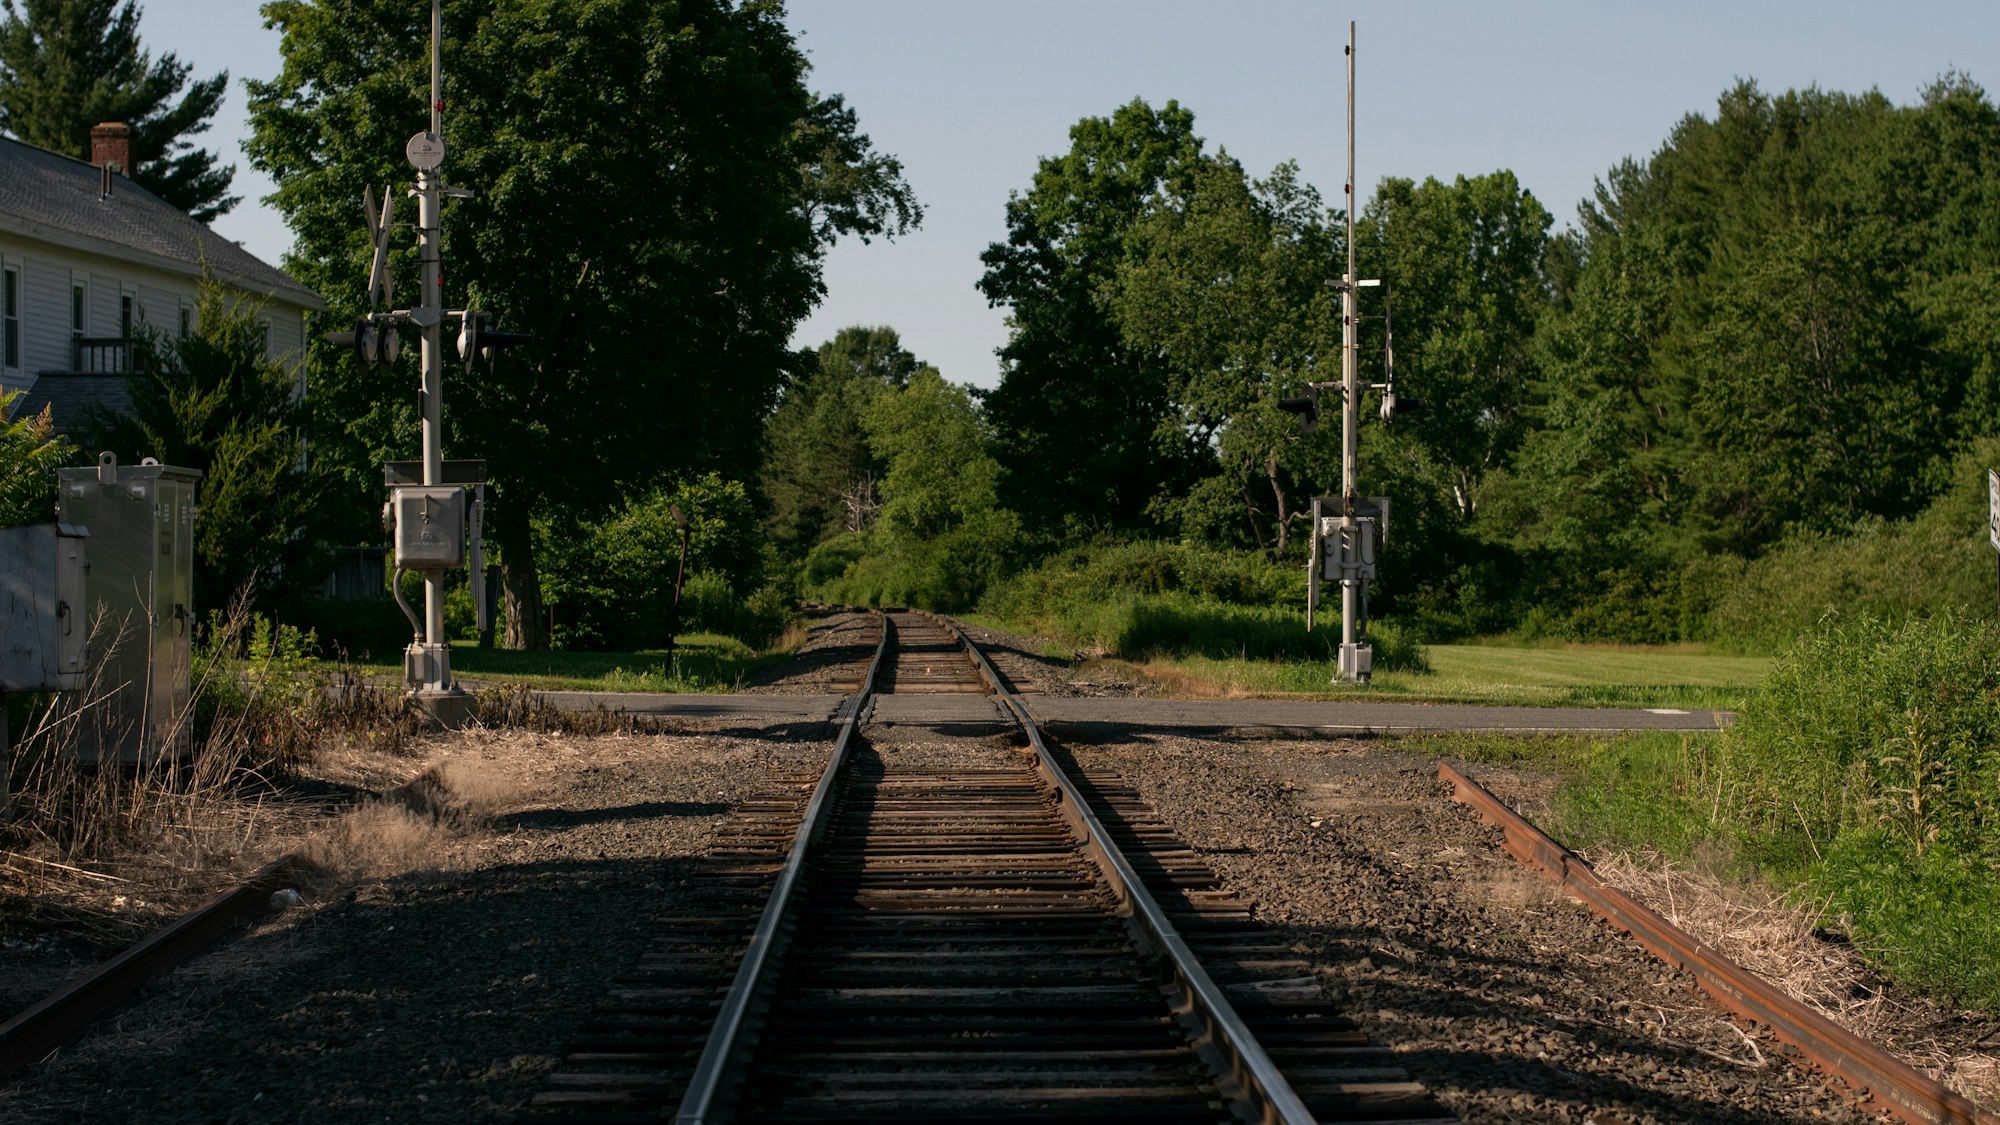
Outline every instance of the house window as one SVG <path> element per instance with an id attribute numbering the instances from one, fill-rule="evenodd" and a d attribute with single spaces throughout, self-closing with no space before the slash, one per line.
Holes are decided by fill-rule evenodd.
<path id="1" fill-rule="evenodd" d="M 192 329 L 192 312 L 189 306 L 184 303 L 179 307 L 179 335 L 184 338 L 190 336 Z"/>
<path id="2" fill-rule="evenodd" d="M 122 294 L 120 300 L 120 336 L 126 339 L 130 339 L 132 335 L 134 306 L 134 297 L 130 294 Z"/>
<path id="3" fill-rule="evenodd" d="M 86 334 L 86 288 L 84 284 L 72 282 L 72 338 L 80 338 Z"/>
<path id="4" fill-rule="evenodd" d="M 4 276 L 0 276 L 0 314 L 5 314 L 0 320 L 0 365 L 11 368 L 21 368 L 21 323 L 20 319 L 21 295 L 20 270 L 11 267 L 4 270 Z"/>

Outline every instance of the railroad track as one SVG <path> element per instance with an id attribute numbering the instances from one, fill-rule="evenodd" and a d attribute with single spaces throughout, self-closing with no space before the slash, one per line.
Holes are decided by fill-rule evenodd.
<path id="1" fill-rule="evenodd" d="M 922 615 L 896 614 L 856 663 L 827 769 L 777 778 L 738 808 L 696 877 L 663 902 L 649 952 L 606 997 L 524 1116 L 541 1122 L 903 1119 L 1426 1120 L 1446 1117 L 1387 1055 L 1321 999 L 1309 966 L 1271 936 L 1115 774 L 1077 770 L 1036 729 L 1013 687 L 951 627 Z M 1818 1068 L 1906 1121 L 1932 1125 L 1997 1121 L 1881 1050 L 1825 1022 L 1615 890 L 1469 780 L 1446 767 L 1442 773 L 1485 818 L 1505 828 L 1507 850 L 1536 866 L 1745 1019 L 1768 1026 Z M 33 1064 L 130 999 L 154 976 L 207 946 L 291 879 L 283 860 L 0 1025 L 0 1077 Z M 877 745 L 858 734 L 873 693 L 992 693 L 995 707 L 1020 722 L 1024 746 L 990 738 L 918 738 L 876 727 Z"/>
<path id="2" fill-rule="evenodd" d="M 1006 681 L 960 632 L 923 614 L 888 614 L 874 660 L 848 708 L 823 777 L 773 787 L 714 853 L 687 916 L 669 921 L 646 961 L 605 1004 L 530 1109 L 537 1120 L 812 1121 L 863 1120 L 1430 1121 L 1455 1120 L 1322 997 L 1308 966 L 1252 920 L 1250 911 L 1114 775 L 1067 772 Z M 987 691 L 1019 723 L 1025 746 L 966 739 L 952 746 L 874 747 L 855 735 L 868 693 Z M 726 908 L 763 896 L 754 930 Z"/>

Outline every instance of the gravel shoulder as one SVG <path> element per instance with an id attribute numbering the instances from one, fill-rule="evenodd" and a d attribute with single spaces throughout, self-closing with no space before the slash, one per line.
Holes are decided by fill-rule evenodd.
<path id="1" fill-rule="evenodd" d="M 587 736 L 479 731 L 446 738 L 430 772 L 442 792 L 418 807 L 357 817 L 347 833 L 325 845 L 324 861 L 349 867 L 348 878 L 157 983 L 140 1005 L 0 1092 L 0 1118 L 12 1122 L 233 1122 L 466 1121 L 506 1114 L 530 1097 L 597 996 L 638 958 L 646 940 L 645 920 L 670 898 L 733 805 L 776 770 L 818 767 L 826 744 L 736 737 L 639 734 Z"/>
<path id="2" fill-rule="evenodd" d="M 1469 1122 L 1775 1122 L 1803 1119 L 1856 1122 L 1875 1119 L 1841 1090 L 1784 1061 L 1784 1048 L 1769 1036 L 1743 1032 L 1707 1004 L 1691 980 L 1664 966 L 1499 852 L 1497 832 L 1478 823 L 1432 779 L 1433 759 L 1363 742 L 1220 742 L 1161 737 L 1136 743 L 1074 747 L 1069 751 L 1082 766 L 1118 770 L 1236 891 L 1259 901 L 1258 918 L 1279 929 L 1318 967 L 1323 984 L 1377 1039 L 1403 1055 L 1410 1072 Z M 1480 769 L 1501 791 L 1524 796 L 1545 788 L 1545 779 Z"/>

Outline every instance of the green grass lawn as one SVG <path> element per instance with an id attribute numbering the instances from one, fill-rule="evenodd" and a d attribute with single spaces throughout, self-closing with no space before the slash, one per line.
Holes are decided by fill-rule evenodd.
<path id="1" fill-rule="evenodd" d="M 1760 682 L 1773 663 L 1771 658 L 1710 654 L 1679 647 L 1607 646 L 1532 647 L 1496 644 L 1426 645 L 1432 671 L 1425 673 L 1379 671 L 1367 686 L 1333 684 L 1334 668 L 1329 663 L 1210 659 L 1200 657 L 1098 662 L 1111 670 L 1160 683 L 1174 694 L 1198 696 L 1302 695 L 1329 698 L 1389 698 L 1412 701 L 1551 706 L 1600 706 L 1731 709 Z"/>
<path id="2" fill-rule="evenodd" d="M 470 687 L 486 684 L 523 684 L 540 689 L 622 692 L 725 692 L 737 689 L 757 671 L 792 655 L 790 647 L 759 652 L 738 639 L 716 634 L 691 634 L 681 637 L 670 664 L 665 650 L 643 650 L 635 652 L 531 651 L 480 648 L 469 640 L 452 642 L 451 663 L 453 673 Z M 400 680 L 401 664 L 376 660 L 359 663 L 356 668 L 369 675 Z"/>

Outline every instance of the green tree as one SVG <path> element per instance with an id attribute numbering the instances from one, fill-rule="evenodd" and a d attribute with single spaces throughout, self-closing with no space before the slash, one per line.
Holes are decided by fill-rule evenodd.
<path id="1" fill-rule="evenodd" d="M 1866 515 L 1910 515 L 1936 486 L 1930 475 L 1946 467 L 1936 457 L 1948 440 L 1949 397 L 1911 313 L 1887 276 L 1870 266 L 1875 256 L 1856 240 L 1822 225 L 1777 234 L 1750 265 L 1721 288 L 1695 356 L 1700 366 L 1691 412 L 1711 455 L 1691 475 L 1700 490 L 1700 501 L 1720 518 L 1729 533 L 1723 545 L 1743 553 L 1775 540 L 1789 527 L 1832 532 Z"/>
<path id="2" fill-rule="evenodd" d="M 1895 106 L 1877 92 L 1853 95 L 1809 89 L 1770 96 L 1746 81 L 1722 93 L 1713 116 L 1688 115 L 1649 159 L 1615 165 L 1582 211 L 1578 237 L 1552 243 L 1545 276 L 1555 305 L 1542 317 L 1531 350 L 1535 377 L 1523 411 L 1530 424 L 1509 470 L 1496 474 L 1493 513 L 1548 580 L 1537 599 L 1574 606 L 1597 599 L 1684 601 L 1676 587 L 1684 567 L 1717 550 L 1755 556 L 1792 533 L 1831 532 L 1867 518 L 1911 515 L 1941 488 L 1956 454 L 1993 427 L 1996 363 L 1989 332 L 2000 227 L 1986 201 L 2000 195 L 2000 111 L 1963 76 L 1946 75 L 1915 106 Z M 1674 613 L 1661 612 L 1642 630 L 1665 636 Z"/>
<path id="3" fill-rule="evenodd" d="M 778 407 L 765 425 L 765 457 L 759 480 L 770 509 L 768 525 L 780 551 L 798 558 L 831 534 L 868 530 L 879 502 L 879 484 L 886 467 L 870 449 L 862 419 L 880 393 L 902 387 L 923 364 L 904 348 L 894 328 L 846 327 L 814 352 L 786 387 Z"/>
<path id="4" fill-rule="evenodd" d="M 26 391 L 16 390 L 0 394 L 0 527 L 12 527 L 52 521 L 55 517 L 56 498 L 56 470 L 74 457 L 75 447 L 66 439 L 53 433 L 52 413 L 47 407 L 38 414 L 3 421 Z"/>
<path id="5" fill-rule="evenodd" d="M 1484 474 L 1505 464 L 1522 434 L 1521 407 L 1533 374 L 1529 343 L 1546 298 L 1542 262 L 1552 217 L 1508 170 L 1471 178 L 1460 176 L 1449 186 L 1437 180 L 1384 179 L 1366 209 L 1357 236 L 1362 274 L 1385 280 L 1400 391 L 1422 399 L 1424 408 L 1396 424 L 1397 440 L 1415 441 L 1442 471 L 1459 519 L 1469 523 L 1476 514 Z"/>
<path id="6" fill-rule="evenodd" d="M 1068 524 L 1140 525 L 1157 496 L 1183 492 L 1207 464 L 1206 450 L 1172 424 L 1168 375 L 1155 356 L 1125 346 L 1100 297 L 1126 252 L 1126 237 L 1157 191 L 1175 186 L 1193 174 L 1202 157 L 1192 113 L 1171 101 L 1157 110 L 1137 98 L 1108 117 L 1085 118 L 1070 129 L 1070 152 L 1042 160 L 1027 193 L 1011 195 L 1006 210 L 1008 241 L 987 247 L 979 287 L 992 305 L 1008 307 L 1011 333 L 1001 352 L 1002 382 L 985 397 L 985 412 L 997 435 L 997 455 L 1007 474 L 1006 496 L 1044 530 L 1061 531 Z"/>
<path id="7" fill-rule="evenodd" d="M 190 67 L 169 53 L 156 59 L 142 49 L 138 33 L 140 10 L 131 0 L 0 0 L 0 130 L 30 144 L 87 159 L 90 128 L 105 121 L 129 124 L 135 129 L 132 179 L 204 223 L 228 211 L 240 200 L 227 194 L 235 169 L 217 165 L 215 153 L 194 146 L 188 139 L 207 131 L 227 89 L 227 71 L 189 83 Z"/>
<path id="8" fill-rule="evenodd" d="M 544 521 L 535 530 L 546 565 L 545 593 L 558 624 L 556 641 L 564 648 L 638 649 L 662 644 L 670 637 L 675 584 L 680 561 L 681 531 L 672 514 L 677 507 L 688 524 L 687 578 L 699 575 L 718 577 L 728 598 L 741 599 L 762 579 L 762 562 L 756 514 L 744 485 L 711 472 L 683 479 L 633 497 L 604 518 L 578 527 Z"/>
<path id="9" fill-rule="evenodd" d="M 991 437 L 968 388 L 946 382 L 934 368 L 921 367 L 902 388 L 879 395 L 863 417 L 871 448 L 888 467 L 882 486 L 883 504 L 878 525 L 864 540 L 863 556 L 847 568 L 852 583 L 842 589 L 864 601 L 904 603 L 945 610 L 969 608 L 1011 566 L 1020 534 L 1018 518 L 998 502 L 999 466 L 990 453 Z M 827 544 L 835 557 L 853 557 L 836 539 Z"/>
<path id="10" fill-rule="evenodd" d="M 1161 191 L 1128 233 L 1126 252 L 1100 294 L 1129 351 L 1152 356 L 1166 375 L 1172 425 L 1189 434 L 1200 447 L 1215 449 L 1221 473 L 1202 481 L 1179 505 L 1183 533 L 1229 540 L 1232 524 L 1257 546 L 1285 554 L 1294 524 L 1308 517 L 1299 488 L 1332 487 L 1324 432 L 1302 442 L 1295 418 L 1276 409 L 1275 402 L 1312 380 L 1337 378 L 1338 315 L 1327 287 L 1340 239 L 1316 192 L 1298 180 L 1296 166 L 1284 163 L 1268 179 L 1253 183 L 1225 152 L 1200 162 L 1192 175 Z"/>
<path id="11" fill-rule="evenodd" d="M 921 217 L 895 159 L 875 152 L 842 101 L 807 90 L 807 65 L 773 0 L 511 0 L 495 5 L 454 0 L 445 4 L 446 175 L 478 192 L 445 212 L 447 303 L 487 308 L 537 341 L 445 391 L 449 454 L 486 454 L 496 487 L 490 528 L 504 559 L 509 646 L 544 644 L 531 526 L 536 518 L 592 519 L 628 495 L 698 468 L 745 480 L 754 473 L 763 422 L 798 361 L 787 340 L 821 295 L 820 260 L 838 235 L 896 235 Z M 270 83 L 251 82 L 252 160 L 279 182 L 274 201 L 298 236 L 290 267 L 347 315 L 362 292 L 369 258 L 356 203 L 364 187 L 407 180 L 403 142 L 426 118 L 428 4 L 276 0 L 264 12 L 283 37 L 284 69 Z M 338 439 L 357 534 L 377 487 L 372 462 L 415 445 L 414 396 L 396 382 L 360 373 L 322 352 L 324 430 Z M 393 266 L 408 278 L 407 248 Z"/>
<path id="12" fill-rule="evenodd" d="M 129 414 L 89 413 L 84 421 L 104 445 L 128 464 L 147 456 L 204 473 L 197 492 L 202 514 L 195 526 L 195 596 L 198 604 L 218 608 L 249 587 L 261 604 L 306 591 L 322 575 L 314 566 L 321 543 L 319 513 L 323 484 L 308 462 L 304 433 L 306 410 L 299 377 L 269 356 L 260 305 L 210 277 L 202 282 L 192 332 L 178 336 L 155 335 L 147 342 L 152 362 L 127 380 L 133 404 Z"/>

